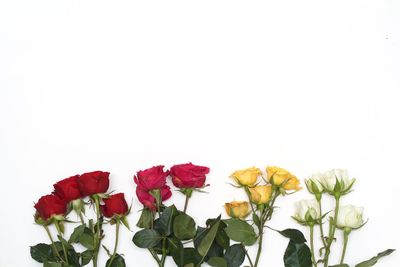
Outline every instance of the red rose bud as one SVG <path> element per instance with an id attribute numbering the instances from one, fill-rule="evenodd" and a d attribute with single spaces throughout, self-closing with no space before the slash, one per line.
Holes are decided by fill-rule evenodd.
<path id="1" fill-rule="evenodd" d="M 109 172 L 95 171 L 94 172 L 86 173 L 79 176 L 77 180 L 79 189 L 83 196 L 88 196 L 100 193 L 104 193 L 108 190 L 109 184 Z"/>
<path id="2" fill-rule="evenodd" d="M 206 174 L 208 174 L 210 170 L 208 167 L 198 166 L 191 163 L 175 165 L 169 169 L 172 177 L 172 181 L 175 186 L 179 188 L 199 188 L 204 187 L 205 182 L 206 178 Z"/>
<path id="3" fill-rule="evenodd" d="M 55 189 L 54 193 L 62 199 L 68 202 L 82 197 L 82 195 L 79 189 L 78 184 L 78 179 L 79 175 L 76 175 L 62 180 L 53 185 L 54 189 Z"/>
<path id="4" fill-rule="evenodd" d="M 112 195 L 108 198 L 103 199 L 104 205 L 101 206 L 101 210 L 103 215 L 106 217 L 110 218 L 114 216 L 115 215 L 125 215 L 128 211 L 128 206 L 123 193 L 120 193 Z"/>
<path id="5" fill-rule="evenodd" d="M 57 215 L 61 215 L 64 216 L 67 210 L 67 203 L 57 195 L 44 195 L 46 196 L 42 196 L 34 206 L 37 211 L 37 212 L 41 219 L 46 220 L 47 220 L 52 217 Z"/>
<path id="6" fill-rule="evenodd" d="M 153 211 L 157 210 L 156 209 L 156 200 L 148 191 L 143 188 L 139 186 L 137 187 L 136 188 L 136 194 L 139 201 L 146 207 Z M 166 185 L 161 188 L 161 197 L 162 201 L 169 199 L 172 195 L 171 191 L 169 186 Z"/>
<path id="7" fill-rule="evenodd" d="M 164 166 L 160 165 L 141 171 L 138 171 L 136 175 L 134 178 L 135 183 L 143 189 L 147 190 L 148 191 L 155 189 L 159 189 L 163 187 L 166 183 L 166 179 L 169 174 L 169 172 L 168 171 L 164 171 Z"/>

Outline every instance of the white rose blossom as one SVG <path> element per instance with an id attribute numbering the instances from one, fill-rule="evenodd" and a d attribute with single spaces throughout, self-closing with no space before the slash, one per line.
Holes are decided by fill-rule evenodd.
<path id="1" fill-rule="evenodd" d="M 324 190 L 323 186 L 321 184 L 324 179 L 324 174 L 319 172 L 313 174 L 307 179 L 305 179 L 305 183 L 309 192 L 312 194 L 321 194 Z"/>
<path id="2" fill-rule="evenodd" d="M 347 205 L 345 206 L 340 206 L 339 209 L 337 221 L 336 226 L 339 228 L 346 228 L 357 229 L 361 227 L 364 223 L 363 214 L 363 209 L 362 207 L 358 207 L 351 205 Z"/>
<path id="3" fill-rule="evenodd" d="M 349 179 L 348 172 L 347 170 L 343 169 L 333 169 L 329 171 L 328 171 L 321 176 L 320 178 L 320 182 L 322 186 L 325 190 L 331 194 L 338 193 L 343 194 L 341 195 L 348 193 L 350 190 L 355 181 L 355 179 Z M 335 185 L 338 183 L 338 186 Z"/>
<path id="4" fill-rule="evenodd" d="M 298 222 L 303 224 L 312 223 L 316 223 L 320 218 L 319 206 L 317 201 L 313 199 L 309 199 L 311 200 L 303 200 L 299 201 L 295 204 L 296 208 L 294 217 L 293 218 L 298 221 Z"/>

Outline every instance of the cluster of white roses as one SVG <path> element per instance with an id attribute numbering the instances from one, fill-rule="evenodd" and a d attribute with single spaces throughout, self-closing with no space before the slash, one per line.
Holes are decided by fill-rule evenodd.
<path id="1" fill-rule="evenodd" d="M 363 217 L 363 208 L 350 205 L 340 206 L 340 198 L 350 192 L 355 180 L 349 178 L 347 170 L 339 169 L 335 169 L 322 173 L 315 173 L 305 181 L 308 191 L 314 195 L 314 199 L 303 200 L 296 203 L 296 211 L 293 217 L 300 224 L 310 227 L 310 239 L 313 264 L 315 267 L 319 263 L 323 263 L 326 267 L 328 264 L 332 243 L 335 239 L 335 230 L 339 229 L 343 230 L 344 236 L 344 243 L 340 263 L 343 263 L 344 259 L 349 235 L 352 230 L 361 228 L 365 223 Z M 335 198 L 336 203 L 333 214 L 328 218 L 329 226 L 326 237 L 323 228 L 324 219 L 331 211 L 324 213 L 322 211 L 322 197 L 323 193 Z M 323 244 L 323 254 L 320 260 L 315 259 L 313 244 L 314 234 L 314 226 L 318 225 L 321 235 L 321 240 Z"/>

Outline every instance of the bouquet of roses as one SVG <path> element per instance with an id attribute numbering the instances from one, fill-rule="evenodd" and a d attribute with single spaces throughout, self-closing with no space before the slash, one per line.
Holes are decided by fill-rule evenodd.
<path id="1" fill-rule="evenodd" d="M 119 228 L 122 223 L 129 228 L 126 218 L 130 211 L 124 197 L 124 193 L 113 194 L 107 193 L 109 186 L 109 172 L 96 171 L 92 172 L 73 176 L 60 181 L 54 184 L 54 192 L 48 195 L 42 196 L 34 206 L 36 210 L 35 216 L 35 222 L 44 228 L 48 236 L 50 244 L 40 243 L 31 247 L 30 251 L 33 259 L 40 263 L 45 267 L 78 267 L 86 265 L 92 260 L 93 266 L 97 267 L 98 256 L 101 246 L 101 242 L 104 236 L 104 232 L 102 229 L 103 224 L 107 223 L 114 224 L 116 228 L 116 234 L 114 248 L 112 253 L 103 245 L 109 256 L 106 266 L 126 266 L 123 257 L 117 252 Z M 63 228 L 66 223 L 75 223 L 66 218 L 73 209 L 80 221 L 71 234 L 68 238 Z M 86 217 L 86 206 L 91 206 L 94 210 L 94 219 Z M 73 246 L 78 243 L 86 249 L 78 253 Z M 53 226 L 56 233 L 57 240 L 52 233 Z"/>

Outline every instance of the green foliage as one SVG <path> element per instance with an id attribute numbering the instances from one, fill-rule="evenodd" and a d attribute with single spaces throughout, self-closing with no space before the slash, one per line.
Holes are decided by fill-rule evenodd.
<path id="1" fill-rule="evenodd" d="M 375 265 L 379 259 L 385 256 L 389 255 L 395 251 L 394 249 L 388 249 L 382 252 L 378 253 L 378 255 L 366 261 L 360 263 L 355 266 L 356 267 L 369 267 Z"/>
<path id="2" fill-rule="evenodd" d="M 188 240 L 193 238 L 196 234 L 196 225 L 194 220 L 189 215 L 185 214 L 181 214 L 177 216 L 176 216 L 173 222 L 173 232 L 176 237 L 181 240 Z"/>
<path id="3" fill-rule="evenodd" d="M 229 238 L 235 241 L 242 243 L 247 246 L 251 246 L 252 245 L 256 242 L 258 237 L 257 236 L 255 232 L 253 227 L 245 221 L 244 221 L 237 219 L 230 219 L 225 221 L 228 226 L 224 229 Z"/>
<path id="4" fill-rule="evenodd" d="M 134 236 L 132 240 L 135 245 L 141 248 L 152 248 L 156 246 L 160 241 L 162 237 L 161 236 L 156 230 L 150 229 L 144 229 L 139 231 L 134 235 Z"/>

